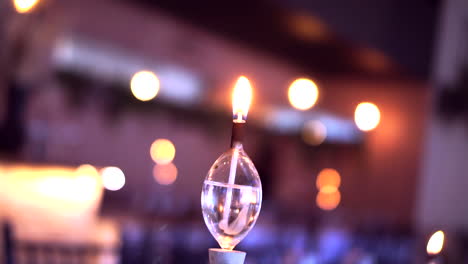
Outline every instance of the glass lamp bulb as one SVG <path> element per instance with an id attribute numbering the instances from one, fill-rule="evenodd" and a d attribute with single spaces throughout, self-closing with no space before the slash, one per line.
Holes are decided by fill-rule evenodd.
<path id="1" fill-rule="evenodd" d="M 233 148 L 222 154 L 214 163 L 210 169 L 205 179 L 201 196 L 201 203 L 204 220 L 210 232 L 217 241 L 222 249 L 231 250 L 243 239 L 254 226 L 260 212 L 262 200 L 262 191 L 261 182 L 257 171 L 253 163 L 243 149 L 242 144 L 236 144 Z"/>

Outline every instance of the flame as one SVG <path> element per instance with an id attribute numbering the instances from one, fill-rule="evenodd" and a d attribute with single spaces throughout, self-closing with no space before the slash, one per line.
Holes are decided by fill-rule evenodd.
<path id="1" fill-rule="evenodd" d="M 435 255 L 440 253 L 442 249 L 444 244 L 444 240 L 445 236 L 443 231 L 439 230 L 440 231 L 435 232 L 430 238 L 427 245 L 427 253 L 431 255 Z"/>
<path id="2" fill-rule="evenodd" d="M 252 87 L 249 81 L 245 76 L 240 76 L 237 81 L 234 88 L 232 97 L 233 113 L 233 117 L 235 122 L 242 123 L 246 121 L 247 116 L 250 106 L 252 99 Z"/>

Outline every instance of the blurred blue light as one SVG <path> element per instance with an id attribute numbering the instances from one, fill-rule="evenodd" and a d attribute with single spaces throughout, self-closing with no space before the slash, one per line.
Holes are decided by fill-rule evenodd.
<path id="1" fill-rule="evenodd" d="M 53 53 L 53 57 L 56 68 L 89 76 L 101 81 L 114 82 L 129 83 L 132 76 L 137 72 L 143 70 L 151 71 L 156 74 L 160 81 L 161 85 L 160 93 L 158 97 L 171 103 L 176 104 L 185 105 L 199 102 L 202 94 L 202 82 L 196 74 L 182 67 L 161 62 L 156 64 L 112 47 L 94 41 L 81 38 L 67 36 L 59 39 L 56 44 Z"/>
<path id="2" fill-rule="evenodd" d="M 288 108 L 273 108 L 266 111 L 262 120 L 266 127 L 277 132 L 286 134 L 299 133 L 307 121 L 314 120 L 320 121 L 326 128 L 326 137 L 325 142 L 334 143 L 359 143 L 362 139 L 362 133 L 355 126 L 352 120 L 349 120 L 335 116 L 331 114 L 316 111 L 312 112 L 303 112 Z"/>
<path id="3" fill-rule="evenodd" d="M 325 263 L 333 263 L 337 262 L 340 258 L 348 249 L 350 245 L 350 241 L 349 234 L 342 230 L 329 228 L 325 230 L 320 234 L 319 241 L 319 245 L 320 259 Z"/>

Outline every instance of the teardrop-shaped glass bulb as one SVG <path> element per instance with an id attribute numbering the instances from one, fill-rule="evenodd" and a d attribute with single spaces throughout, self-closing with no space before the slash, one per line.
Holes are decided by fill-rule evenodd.
<path id="1" fill-rule="evenodd" d="M 211 233 L 223 249 L 231 250 L 244 238 L 254 225 L 258 217 L 261 208 L 262 196 L 261 182 L 257 171 L 252 162 L 243 149 L 241 144 L 237 144 L 233 148 L 221 155 L 212 166 L 205 179 L 201 197 L 201 202 L 204 220 Z"/>

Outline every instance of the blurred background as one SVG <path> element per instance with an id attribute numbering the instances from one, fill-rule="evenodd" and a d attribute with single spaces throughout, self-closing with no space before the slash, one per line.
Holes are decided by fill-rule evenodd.
<path id="1" fill-rule="evenodd" d="M 205 176 L 216 158 L 229 148 L 232 118 L 231 95 L 235 81 L 241 75 L 248 77 L 253 87 L 253 99 L 248 120 L 244 147 L 258 169 L 263 187 L 263 206 L 256 226 L 236 249 L 247 251 L 246 264 L 277 264 L 468 263 L 468 209 L 466 191 L 468 187 L 468 2 L 464 0 L 348 0 L 239 0 L 235 1 L 133 0 L 1 0 L 0 5 L 0 175 L 1 262 L 9 264 L 20 263 L 207 263 L 209 247 L 218 247 L 202 220 L 200 194 Z"/>

